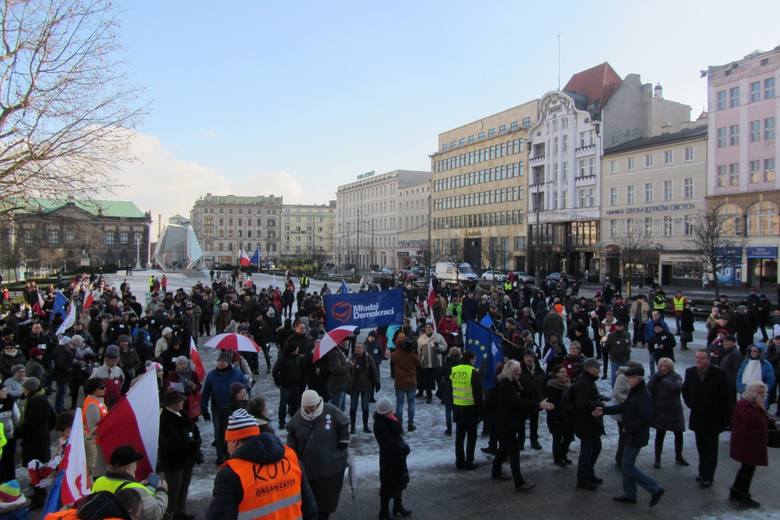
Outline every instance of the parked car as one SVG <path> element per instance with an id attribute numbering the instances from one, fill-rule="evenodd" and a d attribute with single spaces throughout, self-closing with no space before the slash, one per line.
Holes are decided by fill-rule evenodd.
<path id="1" fill-rule="evenodd" d="M 575 278 L 572 276 L 566 273 L 557 272 L 553 272 L 548 274 L 544 280 L 549 281 L 556 283 L 563 277 L 567 284 L 571 284 L 575 282 Z"/>
<path id="2" fill-rule="evenodd" d="M 485 270 L 481 276 L 481 280 L 485 281 L 498 282 L 502 283 L 507 280 L 507 275 L 503 272 L 495 270 Z"/>
<path id="3" fill-rule="evenodd" d="M 413 282 L 417 280 L 417 276 L 412 270 L 408 269 L 402 269 L 398 274 L 398 279 L 402 281 L 409 281 Z"/>
<path id="4" fill-rule="evenodd" d="M 442 282 L 449 283 L 455 283 L 465 281 L 470 281 L 474 282 L 479 279 L 470 264 L 464 263 L 456 264 L 452 262 L 438 262 L 436 265 L 436 278 Z"/>
<path id="5" fill-rule="evenodd" d="M 532 276 L 524 272 L 518 271 L 515 273 L 518 279 L 521 283 L 534 284 L 535 284 L 535 278 Z"/>

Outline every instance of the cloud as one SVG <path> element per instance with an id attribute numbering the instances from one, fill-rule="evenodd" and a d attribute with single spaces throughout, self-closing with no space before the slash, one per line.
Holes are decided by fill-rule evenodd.
<path id="1" fill-rule="evenodd" d="M 206 140 L 214 140 L 221 136 L 219 134 L 216 130 L 209 128 L 201 129 L 198 134 L 201 139 Z"/>
<path id="2" fill-rule="evenodd" d="M 171 216 L 178 213 L 188 217 L 196 199 L 208 193 L 216 194 L 257 195 L 282 195 L 285 203 L 301 202 L 303 188 L 299 181 L 288 172 L 254 172 L 241 179 L 229 178 L 214 168 L 179 158 L 155 136 L 136 132 L 131 139 L 132 152 L 139 160 L 121 166 L 116 176 L 118 186 L 108 198 L 131 200 L 143 211 L 151 211 L 153 220 L 153 237 L 156 237 L 158 215 L 162 216 L 163 227 Z"/>

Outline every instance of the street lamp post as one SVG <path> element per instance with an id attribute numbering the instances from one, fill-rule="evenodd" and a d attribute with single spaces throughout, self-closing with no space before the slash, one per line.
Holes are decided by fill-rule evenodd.
<path id="1" fill-rule="evenodd" d="M 136 239 L 136 261 L 135 270 L 139 271 L 143 269 L 140 263 L 140 246 L 141 238 L 137 233 L 135 237 Z"/>

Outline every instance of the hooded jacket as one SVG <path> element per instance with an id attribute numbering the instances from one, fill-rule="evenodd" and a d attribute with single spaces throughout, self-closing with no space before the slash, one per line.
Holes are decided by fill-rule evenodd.
<path id="1" fill-rule="evenodd" d="M 209 520 L 218 520 L 234 518 L 238 518 L 238 506 L 244 498 L 242 485 L 239 477 L 229 465 L 222 465 L 216 476 L 211 500 L 206 517 Z M 269 433 L 265 433 L 248 439 L 229 458 L 245 460 L 262 466 L 276 463 L 284 457 L 284 448 L 280 440 L 275 436 Z M 303 520 L 316 520 L 318 516 L 317 505 L 302 466 L 301 487 L 302 516 Z"/>
<path id="2" fill-rule="evenodd" d="M 743 381 L 743 377 L 751 361 L 755 361 L 760 365 L 761 381 L 767 385 L 768 389 L 768 396 L 774 394 L 776 382 L 774 370 L 770 362 L 764 359 L 765 348 L 763 343 L 754 345 L 759 349 L 760 353 L 758 359 L 752 360 L 749 355 L 752 346 L 748 350 L 748 354 L 742 362 L 736 377 L 736 388 L 738 393 L 744 393 L 746 389 L 746 385 Z"/>

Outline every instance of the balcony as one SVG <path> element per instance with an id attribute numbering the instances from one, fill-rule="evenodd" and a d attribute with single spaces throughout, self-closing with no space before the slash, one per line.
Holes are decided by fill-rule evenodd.
<path id="1" fill-rule="evenodd" d="M 596 152 L 596 143 L 588 145 L 577 147 L 575 150 L 575 157 L 579 157 L 592 154 Z"/>
<path id="2" fill-rule="evenodd" d="M 579 187 L 582 186 L 595 185 L 596 181 L 596 175 L 587 175 L 575 177 L 575 186 Z"/>
<path id="3" fill-rule="evenodd" d="M 529 163 L 531 167 L 536 166 L 543 165 L 545 160 L 545 155 L 536 155 L 533 157 L 529 158 Z"/>
<path id="4" fill-rule="evenodd" d="M 543 192 L 545 187 L 545 183 L 541 182 L 543 183 L 529 184 L 529 185 L 528 189 L 530 194 L 531 193 L 538 193 Z"/>

